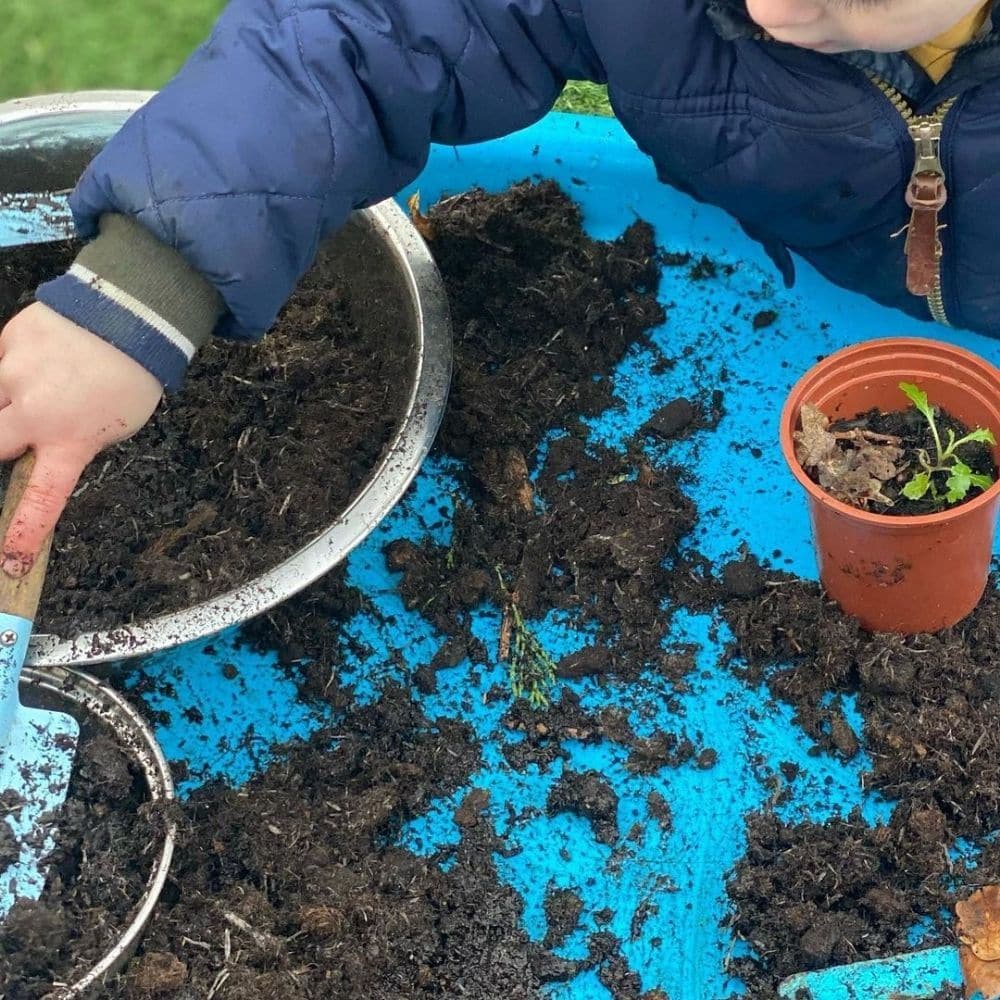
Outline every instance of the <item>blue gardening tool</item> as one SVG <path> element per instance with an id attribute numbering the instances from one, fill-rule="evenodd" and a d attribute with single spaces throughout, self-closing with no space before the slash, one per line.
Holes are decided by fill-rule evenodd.
<path id="1" fill-rule="evenodd" d="M 784 982 L 779 989 L 779 997 L 785 1000 L 910 1000 L 935 997 L 944 988 L 960 986 L 963 981 L 958 949 L 954 947 L 939 947 L 903 955 L 795 975 Z"/>
<path id="2" fill-rule="evenodd" d="M 68 204 L 68 191 L 43 194 L 32 193 L 18 194 L 0 194 L 0 247 L 8 247 L 66 239 L 74 232 L 72 217 Z"/>
<path id="3" fill-rule="evenodd" d="M 17 581 L 0 572 L 0 920 L 4 919 L 17 900 L 39 898 L 46 881 L 44 858 L 54 847 L 55 814 L 65 799 L 79 735 L 78 722 L 68 714 L 23 706 L 19 699 L 19 681 L 44 580 L 51 542 L 51 535 L 33 568 Z M 30 452 L 16 462 L 0 515 L 0 539 L 4 536 L 26 486 L 35 459 Z"/>

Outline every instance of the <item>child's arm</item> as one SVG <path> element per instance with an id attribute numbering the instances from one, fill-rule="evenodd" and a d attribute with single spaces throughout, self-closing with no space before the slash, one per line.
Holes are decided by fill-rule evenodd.
<path id="1" fill-rule="evenodd" d="M 352 210 L 391 196 L 420 173 L 432 142 L 467 143 L 512 132 L 543 117 L 570 76 L 601 80 L 603 72 L 585 34 L 577 0 L 233 0 L 208 40 L 167 87 L 130 120 L 87 170 L 71 202 L 82 235 L 95 236 L 70 273 L 38 289 L 41 302 L 125 354 L 168 389 L 180 384 L 190 355 L 213 332 L 253 340 L 267 329 L 315 255 L 320 240 L 340 226 Z M 65 405 L 50 391 L 46 402 L 90 432 L 102 430 L 75 393 Z M 32 557 L 43 523 L 24 516 L 19 555 Z M 65 487 L 89 460 L 80 448 L 55 478 Z M 132 385 L 136 366 L 115 365 L 114 384 Z M 34 313 L 22 325 L 52 326 L 51 313 Z M 61 511 L 65 488 L 48 507 L 47 522 Z M 129 433 L 145 422 L 132 415 L 119 421 Z M 33 378 L 51 383 L 59 374 L 39 367 Z M 5 555 L 16 548 L 8 537 Z M 6 382 L 0 362 L 0 391 Z"/>
<path id="2" fill-rule="evenodd" d="M 219 293 L 223 314 L 216 333 L 255 340 L 267 329 L 315 255 L 320 239 L 342 225 L 351 210 L 391 196 L 415 177 L 425 164 L 431 142 L 467 143 L 516 131 L 545 115 L 570 73 L 593 76 L 600 71 L 588 51 L 580 20 L 555 0 L 234 0 L 223 14 L 212 36 L 165 89 L 133 117 L 88 169 L 71 203 L 83 236 L 93 236 L 110 213 L 121 217 L 84 252 L 87 271 L 42 287 L 41 298 L 66 316 L 109 339 L 154 372 L 169 389 L 181 380 L 186 363 L 184 345 L 171 344 L 157 327 L 134 319 L 86 283 L 92 271 L 160 311 L 184 300 L 200 285 L 194 275 L 167 271 L 168 248 L 172 248 Z M 171 325 L 197 345 L 215 322 L 219 303 L 206 298 L 194 315 L 169 317 Z M 164 248 L 148 245 L 148 231 Z"/>

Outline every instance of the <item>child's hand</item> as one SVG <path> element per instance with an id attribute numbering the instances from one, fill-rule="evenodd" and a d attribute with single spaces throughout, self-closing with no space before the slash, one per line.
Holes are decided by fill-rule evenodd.
<path id="1" fill-rule="evenodd" d="M 162 385 L 145 369 L 120 350 L 38 302 L 14 317 L 0 333 L 0 460 L 13 460 L 31 447 L 36 459 L 30 482 L 2 546 L 0 568 L 10 576 L 22 576 L 34 562 L 48 533 L 54 528 L 85 467 L 102 448 L 131 436 L 147 422 L 162 398 Z"/>

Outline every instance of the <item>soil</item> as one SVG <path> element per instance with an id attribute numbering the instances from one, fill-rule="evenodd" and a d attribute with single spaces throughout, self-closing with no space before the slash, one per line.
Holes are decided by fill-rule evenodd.
<path id="1" fill-rule="evenodd" d="M 888 827 L 869 828 L 856 817 L 827 824 L 784 825 L 771 815 L 749 819 L 749 852 L 733 873 L 729 891 L 736 905 L 735 930 L 752 942 L 762 961 L 743 960 L 739 973 L 752 983 L 751 996 L 771 996 L 778 981 L 791 972 L 907 950 L 906 933 L 921 918 L 932 928 L 927 943 L 951 940 L 953 904 L 978 886 L 1000 882 L 1000 850 L 987 843 L 974 865 L 950 858 L 945 848 L 961 838 L 981 844 L 983 832 L 1000 828 L 1000 740 L 992 723 L 1000 706 L 1000 683 L 996 682 L 994 651 L 1000 638 L 1000 602 L 992 580 L 982 603 L 968 619 L 944 633 L 907 638 L 864 633 L 812 584 L 760 568 L 768 583 L 762 594 L 725 601 L 724 616 L 735 637 L 733 667 L 750 680 L 766 682 L 774 697 L 794 705 L 797 722 L 819 745 L 845 758 L 855 755 L 862 741 L 873 767 L 865 786 L 899 803 Z M 842 698 L 853 697 L 863 718 L 863 732 L 856 735 L 846 721 Z"/>
<path id="2" fill-rule="evenodd" d="M 548 928 L 544 943 L 547 948 L 560 947 L 568 936 L 577 928 L 584 906 L 583 902 L 578 893 L 571 889 L 561 889 L 550 886 L 544 899 L 544 909 Z"/>
<path id="3" fill-rule="evenodd" d="M 489 599 L 505 610 L 509 621 L 516 610 L 526 622 L 553 609 L 568 609 L 597 628 L 598 646 L 615 635 L 610 664 L 603 653 L 585 653 L 558 666 L 555 673 L 633 678 L 649 666 L 671 677 L 680 665 L 661 645 L 670 618 L 659 607 L 667 576 L 664 562 L 697 516 L 673 469 L 652 467 L 640 449 L 646 434 L 678 434 L 691 425 L 706 426 L 719 416 L 721 400 L 677 400 L 672 417 L 663 410 L 624 455 L 588 445 L 589 430 L 582 419 L 621 404 L 612 396 L 610 374 L 629 350 L 647 344 L 647 331 L 665 318 L 656 296 L 659 281 L 658 254 L 649 225 L 636 221 L 618 241 L 596 242 L 582 233 L 580 210 L 554 183 L 520 184 L 497 197 L 477 190 L 443 201 L 429 211 L 431 246 L 448 290 L 455 329 L 455 378 L 438 450 L 467 462 L 450 547 L 396 542 L 386 552 L 389 568 L 402 573 L 401 592 L 408 607 L 418 607 L 447 638 L 465 643 L 472 656 L 485 656 L 468 634 L 469 612 Z"/>
<path id="4" fill-rule="evenodd" d="M 549 813 L 567 812 L 577 814 L 589 822 L 598 841 L 613 847 L 620 837 L 617 818 L 618 802 L 617 793 L 599 773 L 591 771 L 583 773 L 565 772 L 550 792 L 547 805 Z"/>
<path id="5" fill-rule="evenodd" d="M 974 616 L 945 634 L 903 640 L 863 633 L 812 585 L 743 558 L 716 573 L 696 554 L 677 550 L 697 515 L 677 470 L 649 463 L 640 445 L 710 427 L 721 411 L 722 395 L 668 401 L 622 454 L 591 446 L 582 418 L 611 406 L 609 372 L 663 315 L 655 297 L 659 254 L 641 222 L 615 243 L 596 243 L 582 234 L 578 209 L 554 185 L 521 185 L 499 196 L 473 191 L 430 209 L 428 234 L 448 286 L 456 323 L 456 382 L 438 453 L 464 459 L 450 546 L 396 541 L 384 553 L 408 605 L 419 609 L 443 635 L 437 657 L 407 680 L 421 692 L 434 691 L 438 672 L 463 660 L 489 664 L 510 649 L 485 650 L 469 629 L 472 610 L 488 602 L 500 609 L 514 648 L 519 627 L 557 608 L 592 628 L 587 646 L 551 665 L 556 676 L 604 685 L 651 681 L 681 691 L 695 664 L 690 649 L 662 648 L 673 609 L 718 610 L 733 634 L 731 668 L 794 706 L 799 723 L 819 745 L 849 759 L 863 746 L 873 761 L 872 787 L 901 802 L 888 826 L 870 829 L 856 815 L 821 825 L 785 824 L 769 812 L 749 818 L 747 855 L 731 873 L 732 929 L 760 955 L 731 964 L 756 997 L 773 997 L 780 978 L 807 968 L 910 950 L 907 933 L 918 919 L 929 920 L 928 942 L 952 940 L 948 913 L 959 895 L 1000 878 L 1000 846 L 986 845 L 975 866 L 948 857 L 943 845 L 1000 827 L 1000 684 L 992 680 L 991 655 L 1000 643 L 1000 600 L 992 592 Z M 522 930 L 522 901 L 498 879 L 494 858 L 509 848 L 495 837 L 488 792 L 474 787 L 458 801 L 452 817 L 461 838 L 428 858 L 389 846 L 404 820 L 467 784 L 483 763 L 470 729 L 460 720 L 426 719 L 404 688 L 389 687 L 378 705 L 360 709 L 336 679 L 346 651 L 330 621 L 365 609 L 364 599 L 336 572 L 246 630 L 244 640 L 277 653 L 304 698 L 334 706 L 337 728 L 286 750 L 243 790 L 203 787 L 185 807 L 186 824 L 174 877 L 138 959 L 110 993 L 114 1000 L 207 996 L 315 998 L 467 996 L 487 1000 L 541 996 L 543 986 L 591 968 L 616 1000 L 665 1000 L 658 990 L 645 994 L 616 937 L 604 929 L 588 939 L 588 958 L 573 962 L 551 954 L 581 923 L 582 903 L 575 889 L 548 886 L 545 903 L 547 936 L 537 945 Z M 642 774 L 680 765 L 713 767 L 717 752 L 670 731 L 637 738 L 623 709 L 588 712 L 575 692 L 558 684 L 544 710 L 515 699 L 501 721 L 524 737 L 502 748 L 511 767 L 566 768 L 563 741 L 613 740 L 628 749 L 628 770 Z M 599 773 L 560 771 L 546 808 L 582 816 L 602 841 L 618 848 L 634 833 L 617 827 L 617 792 Z M 652 792 L 648 810 L 665 832 L 674 824 L 670 801 Z M 719 271 L 710 260 L 674 259 L 706 281 Z M 852 730 L 847 700 L 855 699 L 865 721 L 863 734 Z M 637 935 L 652 911 L 638 909 L 631 930 Z M 497 686 L 486 698 L 510 701 L 510 690 Z M 599 928 L 612 923 L 613 912 L 592 913 Z M 785 762 L 780 775 L 794 781 L 797 766 Z"/>
<path id="6" fill-rule="evenodd" d="M 240 791 L 216 786 L 202 789 L 187 803 L 184 842 L 173 874 L 174 884 L 131 972 L 110 995 L 130 999 L 148 996 L 205 996 L 223 974 L 226 996 L 241 998 L 389 998 L 457 995 L 460 983 L 468 997 L 535 997 L 540 981 L 532 962 L 542 963 L 542 952 L 521 930 L 521 900 L 498 883 L 491 855 L 497 846 L 490 823 L 467 823 L 451 869 L 446 874 L 434 860 L 383 846 L 407 818 L 421 811 L 432 798 L 455 791 L 480 764 L 479 749 L 469 728 L 454 720 L 427 720 L 402 689 L 390 688 L 377 706 L 350 709 L 336 729 L 294 747 Z M 161 969 L 167 978 L 149 989 Z"/>
<path id="7" fill-rule="evenodd" d="M 396 427 L 403 402 L 397 388 L 405 381 L 406 357 L 391 346 L 399 330 L 398 294 L 367 255 L 345 252 L 358 237 L 348 232 L 340 251 L 326 250 L 303 280 L 263 344 L 252 346 L 213 341 L 196 356 L 183 389 L 168 399 L 150 423 L 132 439 L 107 451 L 87 469 L 58 528 L 40 613 L 39 628 L 66 636 L 120 625 L 186 607 L 244 583 L 284 559 L 327 526 L 367 480 Z M 78 248 L 73 242 L 0 251 L 0 323 L 29 301 L 38 283 L 65 270 Z"/>
<path id="8" fill-rule="evenodd" d="M 67 799 L 59 813 L 57 847 L 48 860 L 50 877 L 40 901 L 16 903 L 4 923 L 0 941 L 0 980 L 5 1000 L 40 1000 L 50 992 L 54 981 L 73 981 L 114 944 L 134 905 L 142 895 L 154 860 L 149 850 L 163 824 L 163 814 L 151 811 L 141 771 L 123 754 L 114 740 L 95 724 L 83 724 Z"/>
<path id="9" fill-rule="evenodd" d="M 984 491 L 980 486 L 971 485 L 961 500 L 947 501 L 949 472 L 935 472 L 931 477 L 932 488 L 920 499 L 910 499 L 903 492 L 906 485 L 921 470 L 920 453 L 936 456 L 936 443 L 928 421 L 915 407 L 888 413 L 875 409 L 851 419 L 830 423 L 826 438 L 832 450 L 821 458 L 815 444 L 806 439 L 805 450 L 801 441 L 796 450 L 809 476 L 837 499 L 888 516 L 915 516 L 935 513 L 967 503 Z M 985 443 L 971 442 L 961 447 L 957 455 L 974 474 L 985 476 L 992 482 L 997 479 L 997 466 L 990 448 Z M 942 442 L 947 442 L 949 433 L 961 440 L 971 429 L 944 411 L 937 410 L 935 419 Z M 818 457 L 818 465 L 811 464 Z"/>
<path id="10" fill-rule="evenodd" d="M 306 700 L 325 701 L 339 713 L 337 728 L 283 754 L 243 790 L 203 787 L 185 807 L 184 835 L 168 891 L 138 959 L 108 994 L 123 1000 L 217 994 L 241 997 L 378 997 L 458 995 L 491 998 L 539 996 L 541 986 L 594 967 L 617 999 L 639 997 L 638 978 L 629 970 L 613 934 L 593 935 L 586 961 L 566 961 L 531 943 L 521 930 L 521 899 L 498 881 L 492 857 L 507 847 L 495 841 L 488 794 L 476 788 L 462 799 L 453 818 L 462 835 L 447 873 L 432 859 L 384 846 L 406 818 L 463 784 L 482 763 L 468 727 L 453 720 L 426 720 L 401 689 L 389 689 L 376 707 L 359 709 L 336 679 L 346 651 L 328 621 L 364 610 L 364 600 L 337 571 L 244 630 L 243 642 L 274 650 Z M 576 611 L 591 593 L 599 599 L 588 614 L 608 634 L 634 618 L 636 641 L 617 644 L 609 660 L 598 644 L 560 663 L 559 671 L 571 676 L 620 677 L 650 664 L 665 677 L 678 678 L 691 667 L 685 652 L 659 650 L 662 617 L 653 595 L 665 581 L 662 561 L 693 522 L 694 512 L 671 469 L 652 469 L 640 455 L 586 450 L 584 416 L 602 412 L 613 402 L 608 374 L 664 315 L 656 299 L 656 251 L 649 226 L 637 222 L 619 242 L 598 243 L 583 236 L 578 209 L 552 184 L 524 184 L 498 197 L 474 191 L 433 210 L 434 248 L 449 286 L 456 323 L 456 382 L 439 450 L 466 459 L 470 468 L 451 552 L 399 542 L 386 553 L 407 594 L 437 597 L 431 615 L 442 627 L 444 645 L 432 664 L 411 679 L 418 688 L 432 691 L 437 670 L 469 658 L 493 659 L 468 632 L 468 611 L 485 600 L 515 603 L 527 620 L 553 603 Z M 545 713 L 516 701 L 504 722 L 525 731 L 520 763 L 550 765 L 562 755 L 561 740 L 610 738 L 639 746 L 623 712 L 588 716 L 568 692 Z M 610 843 L 618 840 L 615 794 L 599 775 L 566 776 L 551 808 L 580 811 Z M 572 931 L 574 903 L 567 895 L 550 906 L 552 942 Z M 535 449 L 547 430 L 562 427 L 568 433 L 548 446 L 548 461 L 535 485 L 526 471 L 542 457 Z M 721 400 L 689 400 L 690 424 L 715 418 Z"/>

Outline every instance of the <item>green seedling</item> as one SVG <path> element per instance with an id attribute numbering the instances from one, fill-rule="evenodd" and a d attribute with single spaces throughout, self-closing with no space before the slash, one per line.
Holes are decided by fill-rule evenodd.
<path id="1" fill-rule="evenodd" d="M 991 476 L 975 473 L 957 454 L 959 448 L 970 443 L 997 444 L 994 435 L 989 429 L 978 428 L 957 440 L 953 430 L 947 428 L 947 441 L 943 442 L 936 421 L 935 409 L 929 402 L 927 394 L 917 386 L 911 383 L 902 382 L 898 386 L 926 420 L 934 440 L 936 453 L 933 457 L 924 449 L 918 450 L 918 459 L 921 467 L 903 487 L 902 494 L 911 500 L 919 500 L 929 494 L 937 500 L 940 496 L 933 477 L 937 474 L 946 474 L 944 501 L 953 504 L 965 499 L 970 489 L 976 487 L 985 490 L 994 484 Z"/>
<path id="2" fill-rule="evenodd" d="M 501 626 L 500 659 L 508 661 L 508 672 L 510 687 L 515 698 L 525 697 L 534 709 L 546 708 L 549 703 L 548 692 L 556 680 L 556 664 L 526 623 L 514 595 L 508 592 L 499 570 L 497 570 L 501 592 L 505 601 L 504 619 Z"/>

